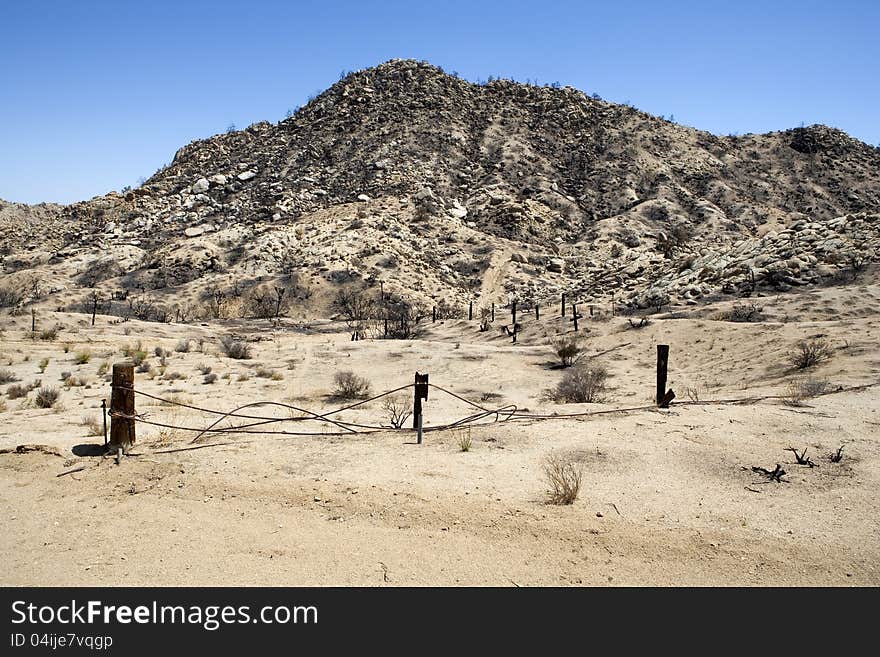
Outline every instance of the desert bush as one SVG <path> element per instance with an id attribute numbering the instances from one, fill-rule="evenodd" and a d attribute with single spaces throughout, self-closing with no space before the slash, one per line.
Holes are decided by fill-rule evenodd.
<path id="1" fill-rule="evenodd" d="M 549 391 L 548 398 L 558 403 L 594 403 L 600 401 L 606 389 L 606 383 L 608 375 L 606 368 L 598 364 L 580 363 L 565 373 L 562 379 L 553 390 Z"/>
<path id="2" fill-rule="evenodd" d="M 111 364 L 107 361 L 102 362 L 97 371 L 98 376 L 103 376 L 107 374 Z"/>
<path id="3" fill-rule="evenodd" d="M 98 436 L 103 435 L 103 429 L 102 422 L 95 417 L 83 416 L 80 423 L 87 431 L 87 436 Z"/>
<path id="4" fill-rule="evenodd" d="M 15 384 L 8 387 L 6 391 L 7 397 L 10 399 L 16 399 L 24 397 L 28 394 L 30 388 L 19 384 Z"/>
<path id="5" fill-rule="evenodd" d="M 212 369 L 212 367 L 203 363 L 200 363 L 197 367 L 196 369 L 203 375 L 207 375 L 211 373 Z"/>
<path id="6" fill-rule="evenodd" d="M 175 347 L 175 351 L 181 353 L 188 353 L 190 350 L 190 339 L 183 339 L 179 340 Z"/>
<path id="7" fill-rule="evenodd" d="M 251 359 L 251 346 L 246 342 L 242 340 L 238 340 L 230 336 L 225 336 L 220 341 L 222 350 L 227 357 L 234 359 Z"/>
<path id="8" fill-rule="evenodd" d="M 385 308 L 388 322 L 388 337 L 394 339 L 411 339 L 417 337 L 423 328 L 419 324 L 426 312 L 424 306 L 406 299 L 401 299 L 387 303 Z"/>
<path id="9" fill-rule="evenodd" d="M 334 396 L 344 399 L 363 399 L 369 396 L 371 389 L 371 384 L 366 378 L 358 376 L 351 371 L 339 371 L 334 376 Z"/>
<path id="10" fill-rule="evenodd" d="M 11 370 L 5 369 L 0 369 L 0 384 L 5 384 L 14 382 L 19 380 Z"/>
<path id="11" fill-rule="evenodd" d="M 563 367 L 570 367 L 575 364 L 583 351 L 583 347 L 580 336 L 576 334 L 560 336 L 552 339 L 550 344 L 555 354 Z"/>
<path id="12" fill-rule="evenodd" d="M 148 360 L 142 360 L 137 366 L 135 371 L 139 373 L 147 373 L 151 371 L 152 367 Z"/>
<path id="13" fill-rule="evenodd" d="M 804 400 L 824 394 L 830 387 L 828 381 L 809 378 L 800 378 L 790 380 L 788 384 L 788 392 L 783 398 L 783 403 L 792 406 L 801 406 Z"/>
<path id="14" fill-rule="evenodd" d="M 721 314 L 720 319 L 731 322 L 759 322 L 763 320 L 762 308 L 755 303 L 747 304 L 735 303 L 731 309 Z"/>
<path id="15" fill-rule="evenodd" d="M 796 369 L 807 369 L 827 360 L 831 358 L 832 352 L 831 347 L 827 340 L 819 338 L 817 339 L 805 340 L 799 341 L 789 355 L 789 360 Z"/>
<path id="16" fill-rule="evenodd" d="M 386 397 L 383 401 L 383 409 L 392 427 L 396 429 L 402 428 L 407 419 L 412 415 L 412 404 L 406 396 L 400 395 Z"/>
<path id="17" fill-rule="evenodd" d="M 40 408 L 51 408 L 56 404 L 60 397 L 60 393 L 57 388 L 44 386 L 39 389 L 35 398 L 35 404 Z"/>
<path id="18" fill-rule="evenodd" d="M 5 400 L 0 399 L 0 413 L 4 413 L 7 409 L 7 405 L 5 401 Z"/>
<path id="19" fill-rule="evenodd" d="M 156 357 L 162 358 L 171 355 L 171 351 L 167 350 L 160 346 L 156 346 L 154 349 L 154 353 Z"/>
<path id="20" fill-rule="evenodd" d="M 284 379 L 283 374 L 277 371 L 267 368 L 263 366 L 259 366 L 256 371 L 256 376 L 260 378 L 266 378 L 277 381 Z"/>
<path id="21" fill-rule="evenodd" d="M 212 373 L 208 373 L 204 376 L 203 383 L 206 384 L 212 384 L 216 382 L 217 378 L 218 378 L 216 374 Z"/>
<path id="22" fill-rule="evenodd" d="M 51 327 L 53 328 L 44 329 L 39 332 L 38 336 L 40 340 L 47 341 L 53 341 L 57 339 L 58 331 L 57 327 Z"/>
<path id="23" fill-rule="evenodd" d="M 556 505 L 570 505 L 577 499 L 582 479 L 583 466 L 562 454 L 550 454 L 545 459 L 543 465 L 544 474 L 549 486 L 548 503 Z"/>
<path id="24" fill-rule="evenodd" d="M 88 363 L 92 356 L 91 351 L 87 349 L 83 349 L 75 353 L 74 360 L 75 364 L 83 365 Z"/>
<path id="25" fill-rule="evenodd" d="M 41 373 L 44 373 L 49 363 L 49 358 L 44 358 L 39 361 L 38 367 Z"/>
<path id="26" fill-rule="evenodd" d="M 20 306 L 23 302 L 25 298 L 24 292 L 16 286 L 2 286 L 0 289 L 0 307 L 14 308 Z"/>

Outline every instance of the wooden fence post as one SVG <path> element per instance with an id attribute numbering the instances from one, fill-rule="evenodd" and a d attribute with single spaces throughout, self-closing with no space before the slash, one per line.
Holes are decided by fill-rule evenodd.
<path id="1" fill-rule="evenodd" d="M 537 322 L 540 318 L 540 304 L 536 302 L 535 307 L 535 319 Z"/>
<path id="2" fill-rule="evenodd" d="M 669 345 L 657 344 L 657 372 L 656 403 L 659 408 L 668 408 L 675 395 L 672 390 L 666 391 Z"/>
<path id="3" fill-rule="evenodd" d="M 436 306 L 433 306 L 432 313 L 432 323 L 436 322 Z"/>
<path id="4" fill-rule="evenodd" d="M 566 297 L 565 293 L 562 293 L 561 298 L 561 303 L 562 317 L 566 317 Z"/>
<path id="5" fill-rule="evenodd" d="M 126 452 L 135 441 L 135 423 L 134 419 L 135 411 L 134 386 L 134 364 L 130 362 L 114 363 L 112 373 L 110 448 L 116 451 L 117 463 L 121 458 L 122 454 Z"/>
<path id="6" fill-rule="evenodd" d="M 514 331 L 515 329 L 516 321 L 517 303 L 515 299 L 512 303 L 512 322 L 514 326 Z"/>
<path id="7" fill-rule="evenodd" d="M 469 310 L 468 319 L 471 320 L 473 319 L 473 301 L 469 301 Z"/>
<path id="8" fill-rule="evenodd" d="M 495 304 L 496 303 L 492 302 L 491 307 L 491 321 L 494 322 L 495 320 Z"/>
<path id="9" fill-rule="evenodd" d="M 572 310 L 572 314 L 574 325 L 574 331 L 577 332 L 578 330 L 578 317 L 576 305 L 577 304 L 573 303 L 571 304 Z"/>

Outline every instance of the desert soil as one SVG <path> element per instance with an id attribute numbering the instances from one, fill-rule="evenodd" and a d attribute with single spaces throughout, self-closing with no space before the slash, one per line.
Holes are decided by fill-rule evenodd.
<path id="1" fill-rule="evenodd" d="M 880 386 L 880 286 L 864 285 L 764 298 L 766 322 L 736 323 L 717 320 L 723 304 L 669 314 L 638 330 L 601 310 L 579 322 L 589 355 L 597 354 L 611 374 L 603 403 L 561 405 L 542 400 L 542 392 L 561 380 L 546 340 L 572 326 L 548 308 L 539 322 L 526 313 L 516 345 L 498 329 L 480 333 L 477 320 L 437 322 L 419 340 L 350 340 L 344 325 L 327 322 L 223 322 L 195 325 L 145 323 L 100 316 L 93 328 L 85 315 L 43 312 L 39 322 L 61 326 L 55 341 L 32 340 L 29 316 L 1 317 L 0 365 L 25 385 L 37 379 L 62 391 L 56 408 L 37 408 L 34 389 L 25 398 L 2 398 L 0 449 L 26 444 L 46 445 L 42 451 L 0 453 L 0 585 L 880 585 Z M 538 421 L 486 418 L 465 428 L 429 431 L 419 446 L 412 432 L 385 431 L 339 436 L 329 423 L 293 422 L 272 425 L 273 430 L 316 432 L 310 436 L 214 434 L 198 450 L 165 451 L 192 446 L 193 433 L 140 423 L 133 453 L 118 465 L 99 454 L 102 436 L 90 436 L 83 420 L 100 418 L 100 399 L 109 398 L 110 384 L 100 365 L 125 360 L 122 349 L 140 343 L 153 372 L 136 374 L 136 389 L 177 402 L 225 411 L 244 403 L 272 400 L 322 413 L 345 404 L 332 398 L 334 372 L 348 369 L 369 378 L 375 393 L 409 384 L 415 371 L 429 372 L 432 382 L 489 408 L 513 404 L 532 413 L 571 413 L 650 406 L 654 390 L 655 344 L 671 344 L 669 385 L 678 395 L 673 407 Z M 542 464 L 549 454 L 561 455 L 584 468 L 580 495 L 572 505 L 548 505 Z M 136 410 L 151 422 L 205 428 L 212 415 L 138 396 Z M 786 357 L 798 339 L 820 337 L 832 345 L 832 359 L 806 372 L 793 372 Z M 424 406 L 427 429 L 468 416 L 474 409 L 434 388 Z M 789 381 L 804 377 L 827 382 L 832 393 L 790 404 Z M 254 341 L 251 360 L 233 360 L 222 355 L 217 338 L 232 332 Z M 367 425 L 388 424 L 380 399 L 334 417 Z M 778 462 L 788 472 L 780 484 L 752 471 L 753 465 L 773 469 Z M 805 448 L 818 467 L 799 466 L 787 447 Z M 748 404 L 706 404 L 701 402 L 771 396 Z M 249 412 L 288 417 L 287 408 L 266 406 Z M 199 365 L 211 367 L 218 380 L 205 384 Z M 154 348 L 168 349 L 163 377 Z M 88 348 L 90 361 L 77 366 L 74 356 Z M 70 372 L 78 386 L 61 384 L 61 372 Z M 188 354 L 173 350 L 184 339 L 192 340 Z M 828 456 L 843 445 L 843 460 L 833 464 Z M 470 437 L 470 452 L 459 448 Z"/>

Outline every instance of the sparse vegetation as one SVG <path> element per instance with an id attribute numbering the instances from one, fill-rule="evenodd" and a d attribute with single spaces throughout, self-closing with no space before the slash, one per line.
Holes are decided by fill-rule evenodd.
<path id="1" fill-rule="evenodd" d="M 334 376 L 334 396 L 343 399 L 363 399 L 368 398 L 371 390 L 371 383 L 365 378 L 357 375 L 351 371 L 339 371 Z"/>
<path id="2" fill-rule="evenodd" d="M 560 453 L 547 455 L 544 461 L 543 468 L 544 474 L 549 486 L 548 503 L 556 505 L 570 505 L 576 500 L 579 494 L 583 472 L 582 464 L 574 461 L 565 455 Z"/>
<path id="3" fill-rule="evenodd" d="M 459 451 L 464 452 L 469 452 L 472 447 L 472 440 L 470 427 L 459 429 L 457 436 Z"/>
<path id="4" fill-rule="evenodd" d="M 208 373 L 204 376 L 203 383 L 206 384 L 211 384 L 215 383 L 218 377 L 215 373 Z"/>
<path id="5" fill-rule="evenodd" d="M 38 336 L 40 340 L 45 341 L 53 341 L 57 339 L 58 331 L 57 327 L 51 327 L 53 328 L 44 329 L 39 332 Z"/>
<path id="6" fill-rule="evenodd" d="M 96 372 L 100 376 L 105 376 L 109 371 L 110 365 L 109 361 L 103 361 Z"/>
<path id="7" fill-rule="evenodd" d="M 794 367 L 799 370 L 808 369 L 830 359 L 833 352 L 831 347 L 827 340 L 820 338 L 805 340 L 798 342 L 794 349 L 789 353 L 789 360 Z"/>
<path id="8" fill-rule="evenodd" d="M 720 320 L 732 322 L 759 322 L 763 320 L 762 308 L 755 303 L 746 304 L 742 303 L 735 303 L 731 309 L 720 315 Z"/>
<path id="9" fill-rule="evenodd" d="M 84 350 L 77 351 L 74 357 L 74 362 L 79 365 L 87 364 L 91 359 L 92 355 L 90 350 L 86 349 L 82 349 Z"/>
<path id="10" fill-rule="evenodd" d="M 187 353 L 190 351 L 190 347 L 191 341 L 188 339 L 183 339 L 177 342 L 175 347 L 175 351 L 181 353 Z"/>
<path id="11" fill-rule="evenodd" d="M 39 361 L 38 366 L 40 373 L 44 373 L 49 364 L 50 360 L 49 358 L 44 358 Z"/>

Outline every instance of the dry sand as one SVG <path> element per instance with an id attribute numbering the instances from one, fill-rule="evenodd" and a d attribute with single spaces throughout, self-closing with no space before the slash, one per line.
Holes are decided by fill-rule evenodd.
<path id="1" fill-rule="evenodd" d="M 624 318 L 601 316 L 580 321 L 590 354 L 613 350 L 601 357 L 611 374 L 605 403 L 563 406 L 542 401 L 542 391 L 561 379 L 546 339 L 572 326 L 547 309 L 539 323 L 526 313 L 517 345 L 498 330 L 480 334 L 477 320 L 434 323 L 420 340 L 350 342 L 343 324 L 228 322 L 200 326 L 127 322 L 100 316 L 94 328 L 83 315 L 44 312 L 40 326 L 58 322 L 63 327 L 54 343 L 29 339 L 30 317 L 1 317 L 0 368 L 12 371 L 25 384 L 35 379 L 63 390 L 59 409 L 38 409 L 29 398 L 6 401 L 0 420 L 0 449 L 29 443 L 56 447 L 60 455 L 42 452 L 0 454 L 0 585 L 880 585 L 880 386 L 819 396 L 795 407 L 775 398 L 738 406 L 687 402 L 786 394 L 794 376 L 785 356 L 799 338 L 823 336 L 835 350 L 832 359 L 807 373 L 836 387 L 866 386 L 880 380 L 880 286 L 863 285 L 761 299 L 769 320 L 757 324 L 715 320 L 723 305 L 695 308 L 634 331 Z M 321 412 L 342 405 L 330 397 L 334 372 L 348 369 L 369 377 L 375 393 L 412 382 L 413 371 L 430 372 L 432 382 L 489 407 L 513 404 L 539 414 L 649 406 L 654 392 L 655 344 L 671 344 L 670 385 L 679 397 L 671 409 L 538 421 L 485 419 L 470 428 L 429 432 L 419 447 L 412 433 L 383 432 L 348 436 L 218 435 L 207 440 L 220 446 L 162 454 L 159 450 L 188 446 L 194 434 L 140 424 L 134 454 L 118 466 L 84 447 L 102 443 L 81 425 L 83 417 L 100 418 L 100 400 L 110 394 L 109 381 L 96 373 L 101 363 L 123 361 L 122 347 L 140 342 L 155 370 L 160 365 L 152 350 L 202 337 L 204 352 L 173 353 L 166 358 L 166 373 L 179 372 L 180 381 L 136 375 L 137 390 L 222 411 L 251 401 L 274 400 Z M 561 453 L 584 466 L 580 497 L 570 506 L 547 505 L 542 462 L 550 453 Z M 156 422 L 204 428 L 211 416 L 137 397 L 138 412 Z M 425 405 L 426 428 L 454 421 L 474 410 L 434 389 Z M 253 359 L 243 362 L 220 355 L 216 338 L 230 331 L 255 339 Z M 378 400 L 341 417 L 365 424 L 388 423 Z M 774 467 L 778 462 L 788 472 L 785 483 L 766 482 L 751 466 Z M 805 448 L 819 467 L 798 466 L 788 447 Z M 288 423 L 275 428 L 331 432 L 328 424 Z M 59 381 L 63 370 L 86 379 L 86 385 L 66 387 Z M 220 378 L 204 384 L 198 366 L 205 363 Z M 254 375 L 259 365 L 279 372 L 281 381 Z M 74 353 L 90 348 L 91 361 L 76 366 Z M 827 456 L 843 444 L 843 461 L 832 464 Z M 474 443 L 467 453 L 458 448 L 464 434 Z M 285 417 L 285 408 L 257 410 Z M 44 374 L 38 372 L 42 358 L 50 358 Z"/>

